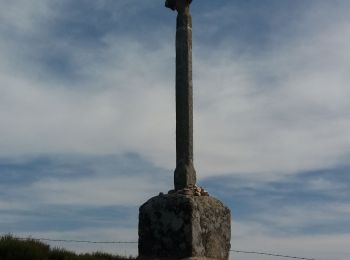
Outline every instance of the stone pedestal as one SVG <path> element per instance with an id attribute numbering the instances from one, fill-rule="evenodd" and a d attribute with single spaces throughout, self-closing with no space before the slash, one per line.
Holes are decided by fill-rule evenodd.
<path id="1" fill-rule="evenodd" d="M 229 257 L 231 230 L 230 229 L 231 223 L 230 210 L 226 207 L 218 200 L 209 196 L 202 196 L 186 195 L 176 193 L 172 194 L 157 196 L 152 198 L 140 207 L 139 218 L 139 259 L 183 259 L 202 260 L 206 259 L 227 260 Z"/>

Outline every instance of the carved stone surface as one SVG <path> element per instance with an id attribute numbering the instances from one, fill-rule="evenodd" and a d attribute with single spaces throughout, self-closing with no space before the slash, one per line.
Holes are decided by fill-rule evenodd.
<path id="1" fill-rule="evenodd" d="M 229 256 L 231 231 L 230 228 L 231 221 L 230 210 L 215 198 L 207 196 L 201 196 L 183 195 L 175 193 L 173 194 L 163 195 L 152 198 L 140 207 L 139 218 L 139 256 L 142 259 L 181 259 L 195 257 L 192 259 L 206 259 L 227 260 Z"/>

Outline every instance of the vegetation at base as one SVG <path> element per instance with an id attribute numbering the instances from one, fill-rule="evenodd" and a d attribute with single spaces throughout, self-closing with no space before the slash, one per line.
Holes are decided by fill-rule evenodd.
<path id="1" fill-rule="evenodd" d="M 37 240 L 32 239 L 28 239 L 24 240 L 16 238 L 10 235 L 0 237 L 0 260 L 128 260 L 136 258 L 128 257 L 116 256 L 104 253 L 99 252 L 91 254 L 76 254 L 63 249 L 55 248 L 50 248 L 50 246 L 41 242 Z"/>

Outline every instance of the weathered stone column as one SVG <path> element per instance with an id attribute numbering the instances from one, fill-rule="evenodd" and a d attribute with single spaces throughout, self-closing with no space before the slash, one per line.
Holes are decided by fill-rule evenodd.
<path id="1" fill-rule="evenodd" d="M 175 190 L 179 190 L 196 184 L 196 174 L 193 163 L 193 94 L 192 71 L 192 19 L 190 13 L 190 0 L 174 0 L 172 1 L 167 1 L 166 6 L 178 12 L 177 19 L 176 44 L 176 167 L 174 177 Z"/>
<path id="2" fill-rule="evenodd" d="M 192 0 L 166 0 L 166 7 L 177 10 L 176 55 L 176 167 L 174 175 L 175 190 L 170 190 L 167 195 L 162 193 L 150 199 L 139 208 L 139 260 L 167 260 L 171 259 L 196 260 L 228 260 L 229 256 L 231 232 L 231 219 L 230 210 L 220 201 L 210 196 L 203 188 L 196 186 L 196 174 L 193 164 L 193 105 L 192 82 L 192 22 L 189 8 Z"/>

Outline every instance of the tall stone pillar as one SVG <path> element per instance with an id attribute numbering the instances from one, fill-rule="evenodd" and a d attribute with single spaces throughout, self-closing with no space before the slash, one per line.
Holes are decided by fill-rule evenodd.
<path id="1" fill-rule="evenodd" d="M 220 260 L 228 260 L 229 256 L 231 232 L 231 219 L 230 210 L 218 200 L 210 196 L 203 188 L 196 186 L 196 174 L 193 164 L 193 105 L 192 82 L 192 22 L 190 12 L 190 5 L 193 0 L 166 0 L 166 7 L 177 11 L 176 51 L 176 168 L 174 174 L 175 189 L 170 191 L 166 194 L 161 193 L 149 200 L 140 207 L 139 214 L 139 259 L 155 260 L 160 259 L 178 259 L 207 260 L 211 259 Z"/>
<path id="2" fill-rule="evenodd" d="M 168 1 L 168 7 L 172 9 L 177 9 L 178 13 L 177 18 L 176 45 L 176 167 L 174 177 L 175 190 L 179 190 L 196 184 L 196 174 L 193 163 L 193 94 L 192 71 L 192 18 L 190 14 L 190 2 L 187 0 L 181 1 L 172 1 Z"/>

